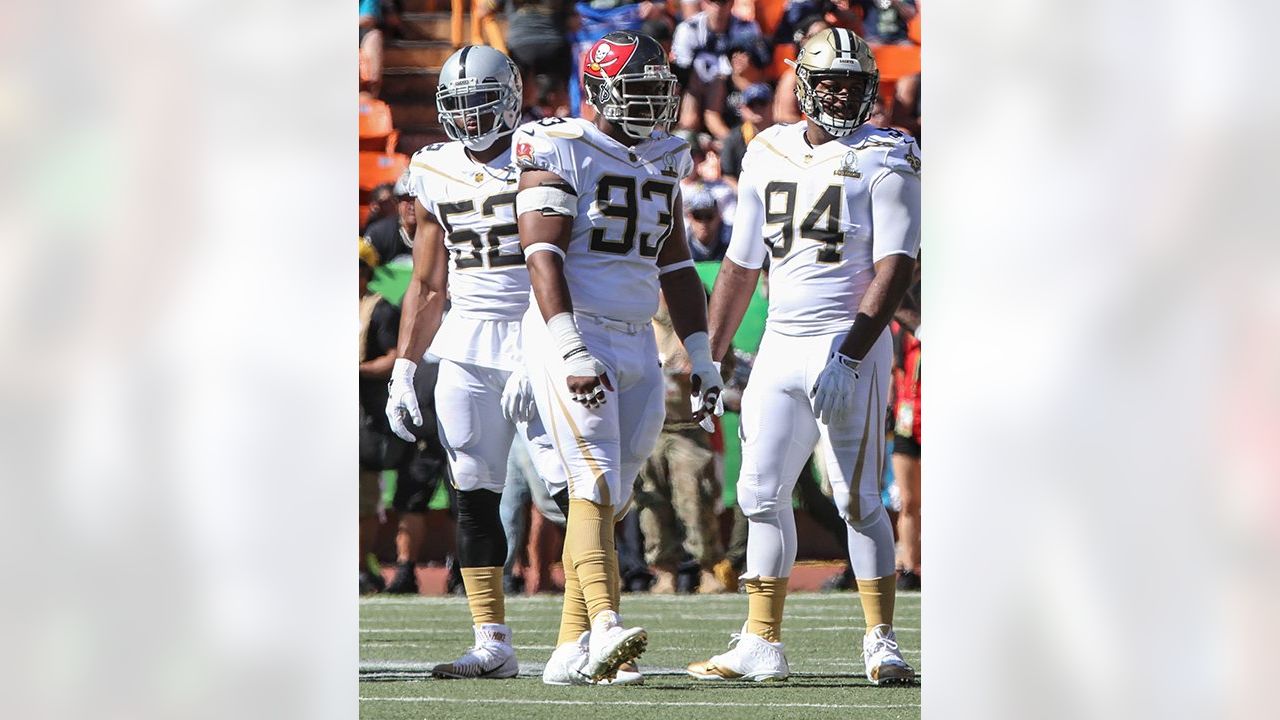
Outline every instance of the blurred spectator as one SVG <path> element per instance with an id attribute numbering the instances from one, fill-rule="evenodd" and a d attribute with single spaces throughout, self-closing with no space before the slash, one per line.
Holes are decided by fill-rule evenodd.
<path id="1" fill-rule="evenodd" d="M 506 43 L 510 56 L 520 69 L 527 86 L 535 75 L 547 75 L 554 85 L 567 86 L 573 67 L 568 35 L 577 30 L 579 19 L 571 0 L 505 0 L 506 14 L 508 23 Z"/>
<path id="2" fill-rule="evenodd" d="M 537 589 L 547 589 L 550 585 L 550 565 L 553 558 L 549 554 L 544 558 L 529 558 L 538 576 L 534 583 L 527 583 L 528 578 L 516 575 L 514 571 L 522 551 L 528 543 L 530 534 L 530 515 L 531 505 L 545 519 L 561 527 L 565 526 L 565 519 L 555 501 L 548 493 L 543 479 L 538 475 L 524 438 L 518 432 L 510 449 L 507 466 L 507 479 L 502 496 L 500 509 L 508 547 L 508 552 L 503 573 L 504 590 L 508 595 L 523 592 L 531 585 Z"/>
<path id="3" fill-rule="evenodd" d="M 917 12 L 915 0 L 854 0 L 854 4 L 862 10 L 861 30 L 854 30 L 870 44 L 907 44 L 911 42 L 908 36 L 908 24 Z"/>
<path id="4" fill-rule="evenodd" d="M 366 91 L 376 97 L 380 91 L 383 63 L 384 36 L 381 27 L 383 14 L 380 0 L 359 0 L 360 91 Z"/>
<path id="5" fill-rule="evenodd" d="M 523 84 L 524 99 L 524 110 L 522 114 L 522 122 L 526 122 L 551 117 L 563 117 L 569 115 L 569 110 L 567 86 L 562 82 L 544 74 L 537 74 L 532 77 L 532 81 Z"/>
<path id="6" fill-rule="evenodd" d="M 627 592 L 649 592 L 654 583 L 654 576 L 645 560 L 644 546 L 642 542 L 638 512 L 629 512 L 615 525 L 615 542 L 618 559 L 621 588 Z M 637 477 L 637 487 L 640 481 Z"/>
<path id="7" fill-rule="evenodd" d="M 690 394 L 689 359 L 675 331 L 664 299 L 660 299 L 659 310 L 652 320 L 666 383 L 666 414 L 662 432 L 652 453 L 641 470 L 635 496 L 645 543 L 645 560 L 656 569 L 657 578 L 652 592 L 675 592 L 678 584 L 687 590 L 697 586 L 704 592 L 722 592 L 726 589 L 711 570 L 724 558 L 717 515 L 723 507 L 721 485 L 708 434 L 693 420 L 688 399 Z M 717 224 L 719 219 L 710 196 L 703 194 L 700 200 Z M 678 583 L 677 572 L 682 570 L 694 576 Z M 685 569 L 681 567 L 686 554 L 695 561 Z"/>
<path id="8" fill-rule="evenodd" d="M 360 240 L 359 281 L 360 302 L 359 367 L 360 432 L 359 451 L 359 591 L 362 595 L 385 590 L 385 581 L 369 567 L 369 559 L 379 530 L 380 474 L 391 450 L 404 443 L 394 436 L 386 425 L 385 412 L 380 424 L 378 419 L 379 401 L 374 385 L 384 386 L 394 359 L 395 337 L 387 335 L 392 313 L 398 323 L 398 312 L 380 296 L 368 290 L 368 284 L 378 263 L 377 253 L 366 241 Z"/>
<path id="9" fill-rule="evenodd" d="M 731 132 L 724 142 L 720 159 L 721 171 L 727 182 L 736 187 L 747 145 L 756 135 L 774 124 L 773 115 L 773 92 L 767 83 L 757 83 L 747 88 L 742 95 L 743 102 L 740 111 L 743 122 Z"/>
<path id="10" fill-rule="evenodd" d="M 658 42 L 670 60 L 672 53 L 673 25 L 670 16 L 663 14 L 652 19 L 646 20 L 641 26 L 639 32 L 650 36 Z"/>
<path id="11" fill-rule="evenodd" d="M 688 241 L 693 261 L 721 260 L 727 248 L 732 229 L 724 223 L 717 203 L 710 193 L 702 188 L 692 194 L 685 195 L 684 207 Z"/>
<path id="12" fill-rule="evenodd" d="M 729 0 L 703 0 L 701 11 L 677 25 L 672 42 L 673 69 L 684 87 L 684 97 L 681 108 L 679 127 L 696 131 L 704 128 L 719 140 L 726 137 L 731 129 L 724 116 L 724 108 L 734 70 L 729 54 L 736 49 L 744 54 L 744 60 L 758 68 L 767 67 L 772 54 L 757 23 L 733 17 Z"/>
<path id="13" fill-rule="evenodd" d="M 490 46 L 505 54 L 510 54 L 504 37 L 502 28 L 497 19 L 499 13 L 502 0 L 472 0 L 471 5 L 472 16 L 471 33 L 471 43 Z"/>
<path id="14" fill-rule="evenodd" d="M 415 202 L 408 181 L 408 171 L 395 183 L 393 190 L 396 201 L 396 211 L 394 215 L 389 214 L 367 225 L 364 237 L 376 251 L 381 265 L 397 261 L 411 262 L 413 238 L 416 227 Z"/>
<path id="15" fill-rule="evenodd" d="M 677 134 L 688 141 L 695 170 L 681 182 L 681 189 L 685 197 L 703 190 L 711 194 L 720 210 L 723 224 L 732 225 L 734 215 L 736 211 L 736 189 L 725 180 L 721 171 L 720 155 L 714 148 L 715 143 L 707 133 L 693 133 L 678 130 Z"/>
<path id="16" fill-rule="evenodd" d="M 876 127 L 888 127 L 888 118 L 885 112 L 883 100 L 878 96 L 873 102 L 872 107 L 866 122 Z"/>
<path id="17" fill-rule="evenodd" d="M 795 92 L 796 80 L 794 69 L 789 66 L 778 80 L 773 111 L 775 122 L 788 124 L 798 122 L 803 118 Z M 814 14 L 804 17 L 795 23 L 794 43 L 797 48 L 817 33 L 832 26 L 823 16 Z"/>
<path id="18" fill-rule="evenodd" d="M 437 359 L 429 355 L 427 359 L 419 363 L 414 380 L 424 421 L 421 427 L 409 427 L 417 439 L 396 469 L 396 483 L 392 507 L 399 516 L 395 544 L 397 554 L 395 574 L 385 592 L 411 594 L 418 592 L 415 569 L 419 553 L 426 535 L 428 505 L 442 483 L 451 488 L 451 484 L 443 482 L 448 478 L 448 469 L 444 451 L 438 436 L 434 402 L 434 389 L 439 367 Z M 386 385 L 383 381 L 381 392 L 383 413 L 385 419 Z M 449 581 L 460 583 L 460 575 Z M 450 572 L 458 573 L 455 562 Z"/>
<path id="19" fill-rule="evenodd" d="M 918 143 L 920 142 L 921 125 L 920 118 L 920 98 L 921 74 L 912 75 L 900 78 L 896 84 L 891 121 L 893 127 L 899 128 L 915 137 Z"/>
<path id="20" fill-rule="evenodd" d="M 827 0 L 794 0 L 787 3 L 775 29 L 773 39 L 774 45 L 792 45 L 797 48 L 801 43 L 799 39 L 805 32 L 806 28 L 816 20 L 828 22 L 833 26 L 844 27 L 856 31 L 860 23 L 860 15 L 849 6 L 848 0 L 842 0 L 838 3 Z M 792 48 L 792 58 L 796 54 Z"/>
<path id="21" fill-rule="evenodd" d="M 370 200 L 365 224 L 361 229 L 361 236 L 367 234 L 368 229 L 374 222 L 397 212 L 393 183 L 386 183 L 374 187 L 370 194 Z"/>
<path id="22" fill-rule="evenodd" d="M 894 326 L 898 333 L 897 356 L 893 376 L 896 398 L 892 463 L 900 508 L 897 521 L 898 543 L 899 589 L 919 590 L 921 583 L 921 400 L 920 283 L 920 267 L 917 263 L 915 284 L 895 314 Z"/>
<path id="23" fill-rule="evenodd" d="M 360 365 L 359 369 L 361 504 L 361 588 L 383 589 L 381 578 L 365 578 L 365 559 L 376 535 L 377 515 L 371 521 L 366 511 L 371 497 L 376 507 L 378 478 L 386 470 L 396 470 L 396 488 L 392 507 L 400 514 L 396 540 L 397 564 L 395 577 L 384 590 L 395 593 L 417 593 L 414 567 L 426 530 L 425 510 L 446 471 L 443 451 L 435 431 L 434 406 L 431 402 L 422 403 L 424 422 L 416 444 L 407 443 L 392 433 L 386 418 L 387 382 L 395 358 L 400 319 L 400 308 L 368 290 L 368 281 L 379 262 L 379 253 L 366 238 L 361 243 Z M 434 394 L 435 365 L 426 365 L 414 376 L 419 397 L 430 400 Z"/>

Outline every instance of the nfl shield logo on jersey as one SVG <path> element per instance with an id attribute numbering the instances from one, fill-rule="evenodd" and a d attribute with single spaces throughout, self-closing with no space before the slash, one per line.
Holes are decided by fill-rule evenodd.
<path id="1" fill-rule="evenodd" d="M 855 152 L 851 150 L 844 155 L 839 167 L 835 170 L 834 174 L 852 178 L 860 178 L 861 174 L 857 168 L 857 158 Z"/>

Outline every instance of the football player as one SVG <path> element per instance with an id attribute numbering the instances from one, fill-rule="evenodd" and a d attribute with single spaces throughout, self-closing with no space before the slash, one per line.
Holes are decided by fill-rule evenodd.
<path id="1" fill-rule="evenodd" d="M 836 504 L 847 525 L 849 554 L 866 623 L 862 652 L 867 676 L 874 684 L 912 682 L 915 672 L 903 659 L 892 627 L 895 586 L 894 537 L 879 495 L 879 478 L 883 475 L 885 406 L 891 377 L 892 345 L 887 325 L 911 284 L 919 243 L 920 204 L 919 147 L 909 135 L 865 124 L 878 92 L 878 72 L 868 44 L 847 29 L 833 28 L 819 32 L 803 45 L 796 61 L 796 94 L 807 122 L 773 127 L 760 133 L 748 147 L 740 180 L 736 223 L 709 307 L 713 357 L 722 357 L 739 325 L 766 258 L 770 262 L 768 322 L 753 372 L 741 401 L 742 465 L 738 486 L 738 501 L 750 524 L 744 581 L 748 594 L 747 622 L 727 652 L 687 667 L 696 679 L 784 680 L 790 673 L 780 640 L 788 578 L 796 557 L 796 532 L 791 502 L 793 484 L 818 440 Z"/>
<path id="2" fill-rule="evenodd" d="M 635 478 L 654 447 L 664 419 L 664 384 L 651 323 L 660 287 L 668 301 L 674 328 L 692 360 L 694 418 L 711 427 L 723 384 L 712 360 L 706 325 L 706 300 L 685 239 L 679 182 L 693 169 L 688 144 L 668 134 L 678 109 L 674 78 L 660 45 L 649 36 L 617 30 L 596 41 L 583 58 L 583 87 L 596 113 L 595 120 L 549 118 L 522 126 L 514 139 L 514 157 L 521 170 L 517 200 L 519 229 L 536 301 L 524 318 L 524 354 L 538 409 L 565 470 L 569 485 L 557 498 L 568 509 L 564 559 L 566 593 L 558 646 L 544 673 L 544 683 L 576 682 L 573 677 L 603 680 L 644 651 L 648 636 L 642 627 L 623 627 L 619 613 L 619 584 L 613 524 L 629 510 Z"/>
<path id="3" fill-rule="evenodd" d="M 437 678 L 511 678 L 518 668 L 506 622 L 502 574 L 508 548 L 499 510 L 510 447 L 517 429 L 530 441 L 536 466 L 550 485 L 563 486 L 562 470 L 544 441 L 518 351 L 522 317 L 528 307 L 529 279 L 515 224 L 517 174 L 508 149 L 521 112 L 521 80 L 517 68 L 505 55 L 488 46 L 471 46 L 456 51 L 443 65 L 436 94 L 439 122 L 452 141 L 424 147 L 413 156 L 409 169 L 417 222 L 413 251 L 413 276 L 404 297 L 398 354 L 391 379 L 387 412 L 393 431 L 410 442 L 415 438 L 405 421 L 421 427 L 423 419 L 414 390 L 415 367 L 429 349 L 441 359 L 435 393 L 440 438 L 447 452 L 456 490 L 458 557 L 474 626 L 475 645 L 456 660 L 433 668 Z M 447 297 L 452 309 L 443 315 Z"/>

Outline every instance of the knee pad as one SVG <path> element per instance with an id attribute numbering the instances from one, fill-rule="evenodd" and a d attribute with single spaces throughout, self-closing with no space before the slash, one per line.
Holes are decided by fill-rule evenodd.
<path id="1" fill-rule="evenodd" d="M 507 551 L 505 531 L 501 521 L 500 508 L 501 494 L 486 490 L 457 491 L 457 538 L 459 567 L 496 567 L 505 565 Z"/>
<path id="2" fill-rule="evenodd" d="M 744 476 L 737 489 L 737 502 L 746 518 L 763 518 L 776 516 L 778 512 L 778 501 L 774 493 L 762 492 L 758 482 L 751 482 L 751 476 Z"/>

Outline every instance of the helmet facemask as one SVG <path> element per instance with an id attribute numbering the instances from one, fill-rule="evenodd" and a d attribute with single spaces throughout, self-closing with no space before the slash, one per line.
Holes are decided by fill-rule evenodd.
<path id="1" fill-rule="evenodd" d="M 878 73 L 839 71 L 814 71 L 799 64 L 796 68 L 796 94 L 802 111 L 812 121 L 834 137 L 845 137 L 865 122 L 871 113 L 878 91 Z M 844 90 L 840 88 L 831 89 L 823 86 L 828 79 L 840 85 L 847 85 L 852 80 L 861 80 L 860 86 L 855 82 L 851 84 L 844 99 L 840 97 Z"/>
<path id="2" fill-rule="evenodd" d="M 480 151 L 488 149 L 498 138 L 512 133 L 518 121 L 520 109 L 520 94 L 512 88 L 493 79 L 461 78 L 437 88 L 436 100 L 440 124 L 450 138 L 462 142 L 469 150 Z"/>
<path id="3" fill-rule="evenodd" d="M 676 94 L 676 78 L 665 65 L 649 65 L 640 73 L 621 74 L 613 78 L 603 78 L 598 81 L 596 96 L 591 98 L 591 103 L 603 117 L 611 123 L 617 125 L 630 137 L 638 139 L 647 139 L 656 131 L 667 132 L 676 121 L 679 105 L 679 98 Z"/>

